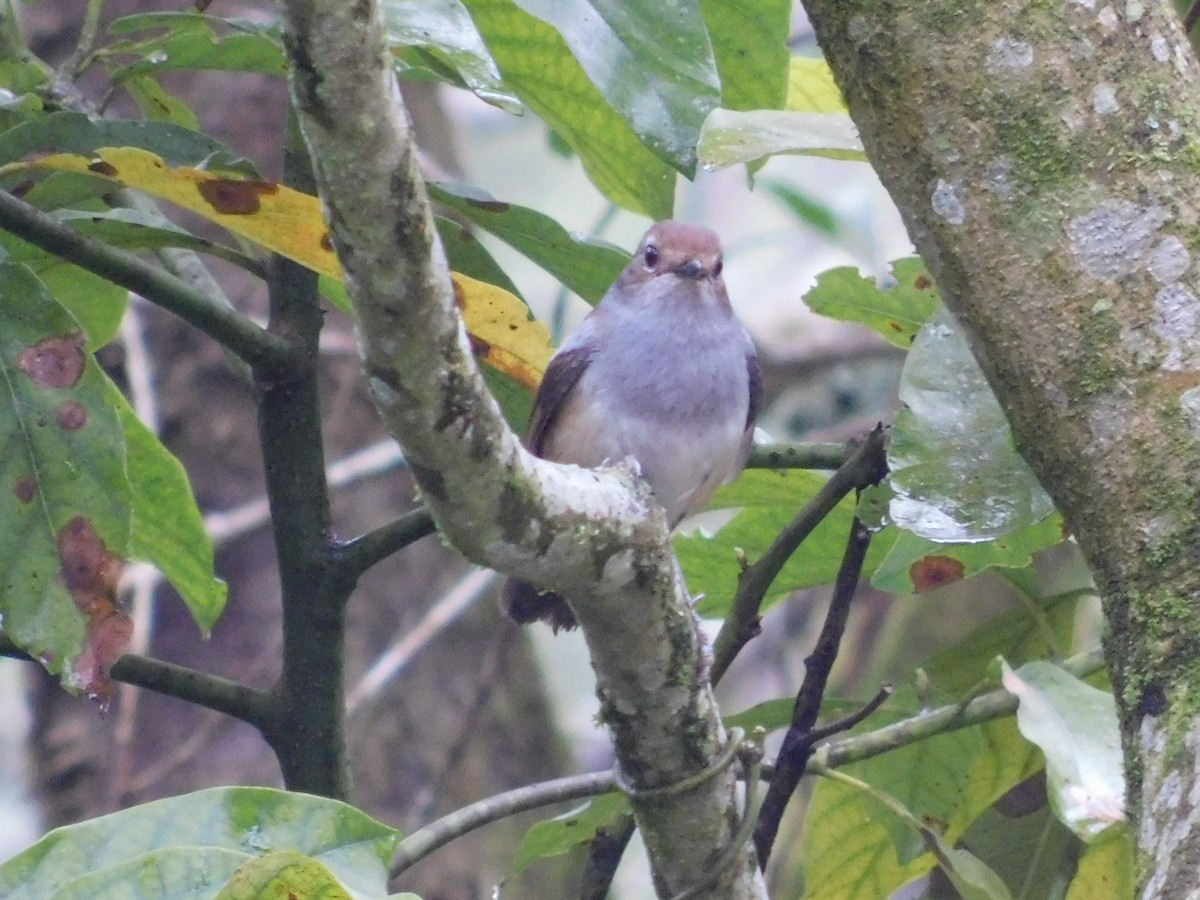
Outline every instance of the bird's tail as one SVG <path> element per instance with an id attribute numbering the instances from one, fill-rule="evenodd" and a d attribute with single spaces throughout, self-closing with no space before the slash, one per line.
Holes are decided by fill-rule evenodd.
<path id="1" fill-rule="evenodd" d="M 526 624 L 541 620 L 549 624 L 556 634 L 560 629 L 570 630 L 577 626 L 577 620 L 565 601 L 558 595 L 551 592 L 541 591 L 527 583 L 510 579 L 505 584 L 500 596 L 500 602 L 504 611 L 518 624 Z"/>

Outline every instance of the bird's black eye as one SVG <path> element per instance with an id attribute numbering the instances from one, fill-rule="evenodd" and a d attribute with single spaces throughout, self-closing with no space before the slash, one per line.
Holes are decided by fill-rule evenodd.
<path id="1" fill-rule="evenodd" d="M 723 259 L 718 259 L 713 267 L 712 272 L 712 277 L 716 278 L 720 277 L 723 270 Z"/>
<path id="2" fill-rule="evenodd" d="M 656 266 L 660 258 L 660 251 L 653 245 L 649 245 L 645 248 L 643 256 L 646 267 L 651 269 Z"/>

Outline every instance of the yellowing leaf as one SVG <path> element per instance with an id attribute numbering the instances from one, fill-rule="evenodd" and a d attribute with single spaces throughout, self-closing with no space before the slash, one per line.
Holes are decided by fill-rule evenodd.
<path id="1" fill-rule="evenodd" d="M 800 57 L 792 57 L 789 66 L 789 77 L 785 110 L 816 113 L 843 113 L 847 111 L 844 99 L 828 65 L 823 59 Z"/>
<path id="2" fill-rule="evenodd" d="M 161 157 L 136 147 L 100 148 L 92 158 L 76 154 L 57 154 L 0 167 L 0 175 L 35 168 L 82 173 L 102 177 L 163 199 L 215 223 L 234 233 L 319 273 L 340 280 L 341 271 L 318 198 L 273 182 L 256 181 L 189 167 L 172 168 Z M 521 299 L 498 287 L 453 272 L 456 296 L 476 353 L 486 363 L 531 390 L 535 389 L 553 352 L 549 332 L 531 316 Z"/>

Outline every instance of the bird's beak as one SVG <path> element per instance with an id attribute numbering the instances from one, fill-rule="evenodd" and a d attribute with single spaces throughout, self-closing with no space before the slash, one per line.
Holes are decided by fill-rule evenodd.
<path id="1" fill-rule="evenodd" d="M 705 272 L 704 267 L 700 260 L 696 259 L 689 259 L 673 271 L 682 278 L 695 279 L 701 276 Z"/>

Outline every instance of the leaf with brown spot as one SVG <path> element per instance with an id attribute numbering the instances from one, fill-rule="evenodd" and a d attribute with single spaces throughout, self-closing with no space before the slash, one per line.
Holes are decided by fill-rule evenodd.
<path id="1" fill-rule="evenodd" d="M 0 607 L 6 635 L 57 674 L 68 688 L 103 697 L 107 691 L 106 670 L 128 641 L 129 623 L 115 605 L 116 582 L 130 546 L 132 493 L 127 473 L 124 433 L 116 411 L 123 398 L 83 347 L 85 338 L 72 316 L 49 295 L 43 284 L 22 265 L 0 264 L 0 437 L 0 480 L 14 487 L 0 493 Z"/>
<path id="2" fill-rule="evenodd" d="M 165 199 L 271 251 L 280 254 L 325 276 L 341 279 L 341 269 L 331 243 L 320 199 L 273 183 L 229 178 L 229 174 L 185 167 L 171 168 L 160 157 L 136 147 L 98 149 L 97 158 L 113 167 L 116 182 Z M 486 363 L 532 390 L 537 385 L 553 350 L 547 330 L 533 319 L 527 306 L 510 292 L 454 272 L 455 289 L 469 333 L 492 348 Z M 53 154 L 39 159 L 0 166 L 0 176 L 32 169 L 93 173 L 93 159 L 76 154 Z"/>
<path id="3" fill-rule="evenodd" d="M 816 313 L 840 320 L 861 324 L 877 332 L 894 345 L 908 349 L 919 329 L 941 304 L 940 296 L 919 257 L 910 257 L 892 262 L 892 274 L 894 282 L 880 287 L 874 277 L 863 277 L 855 267 L 841 267 L 825 271 L 817 278 L 817 283 L 802 299 Z"/>
<path id="4" fill-rule="evenodd" d="M 932 590 L 960 580 L 964 577 L 965 567 L 961 562 L 950 557 L 934 555 L 922 558 L 913 563 L 909 569 L 910 578 L 916 591 L 920 592 Z"/>
<path id="5" fill-rule="evenodd" d="M 45 338 L 34 345 L 23 349 L 17 358 L 17 367 L 43 386 L 54 388 L 72 387 L 78 382 L 83 372 L 85 360 L 83 348 L 84 338 L 81 332 L 75 331 L 66 335 Z"/>

